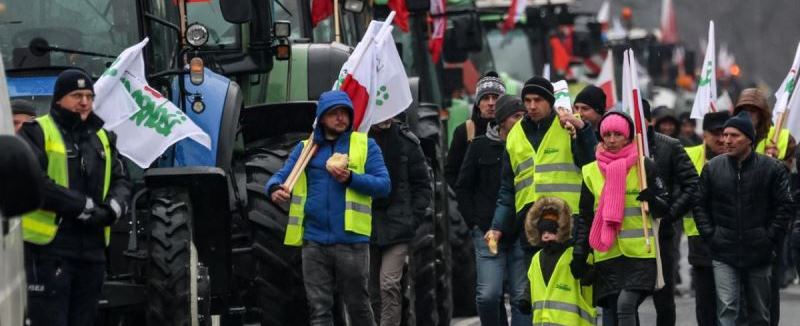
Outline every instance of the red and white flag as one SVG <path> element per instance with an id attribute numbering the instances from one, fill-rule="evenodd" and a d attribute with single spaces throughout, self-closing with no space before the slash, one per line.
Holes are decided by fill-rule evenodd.
<path id="1" fill-rule="evenodd" d="M 671 0 L 662 0 L 661 16 L 660 25 L 661 38 L 661 42 L 665 44 L 674 44 L 678 42 L 678 36 L 677 27 L 674 8 Z"/>
<path id="2" fill-rule="evenodd" d="M 387 18 L 386 22 L 372 21 L 365 34 L 341 69 L 338 80 L 334 87 L 346 92 L 353 103 L 354 113 L 353 129 L 358 131 L 365 132 L 374 124 L 384 121 L 397 115 L 409 107 L 413 100 L 404 68 L 391 33 L 393 28 L 390 24 L 395 15 L 394 10 Z"/>
<path id="3" fill-rule="evenodd" d="M 623 110 L 630 115 L 633 120 L 636 134 L 640 136 L 642 140 L 644 153 L 641 154 L 646 157 L 650 157 L 649 146 L 649 142 L 647 134 L 647 121 L 644 114 L 640 89 L 639 90 L 637 65 L 632 48 L 624 52 L 623 69 L 623 90 L 622 94 L 623 106 Z"/>
<path id="4" fill-rule="evenodd" d="M 705 114 L 709 112 L 717 112 L 716 104 L 717 96 L 716 67 L 716 63 L 714 29 L 714 23 L 710 20 L 709 27 L 707 48 L 705 54 L 703 64 L 691 113 L 691 119 L 703 120 Z"/>
<path id="5" fill-rule="evenodd" d="M 606 96 L 606 109 L 611 108 L 617 103 L 616 87 L 615 80 L 613 56 L 612 50 L 608 50 L 608 52 L 600 73 L 597 78 L 594 84 L 603 90 Z"/>
<path id="6" fill-rule="evenodd" d="M 431 0 L 430 12 L 433 17 L 433 26 L 431 38 L 429 42 L 429 50 L 434 64 L 438 62 L 443 49 L 445 32 L 447 25 L 447 19 L 445 15 L 446 11 L 446 0 Z"/>
<path id="7" fill-rule="evenodd" d="M 519 22 L 525 13 L 526 4 L 526 0 L 512 0 L 510 5 L 505 19 L 501 27 L 501 32 L 504 34 L 513 29 L 517 22 Z"/>
<path id="8" fill-rule="evenodd" d="M 311 17 L 312 27 L 316 27 L 319 22 L 323 21 L 334 13 L 334 8 L 332 0 L 311 0 Z"/>

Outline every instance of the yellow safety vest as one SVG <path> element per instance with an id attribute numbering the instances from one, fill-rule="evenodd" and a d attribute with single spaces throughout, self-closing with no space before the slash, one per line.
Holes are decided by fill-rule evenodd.
<path id="1" fill-rule="evenodd" d="M 533 258 L 528 273 L 531 289 L 531 296 L 533 325 L 554 325 L 587 326 L 596 325 L 596 311 L 592 303 L 592 286 L 581 286 L 580 280 L 573 277 L 569 266 L 572 259 L 573 247 L 568 247 L 558 260 L 548 283 L 545 285 L 540 262 L 540 251 Z"/>
<path id="2" fill-rule="evenodd" d="M 648 224 L 651 245 L 652 249 L 648 252 L 644 235 L 643 224 L 641 213 L 640 203 L 636 198 L 639 192 L 638 168 L 635 164 L 629 170 L 626 181 L 626 188 L 624 212 L 624 217 L 620 231 L 616 238 L 613 246 L 606 252 L 594 251 L 595 262 L 599 262 L 622 256 L 633 258 L 656 258 L 655 243 L 656 239 L 652 227 L 652 219 L 649 219 Z M 597 209 L 605 181 L 605 177 L 601 173 L 596 161 L 583 166 L 583 179 L 595 199 L 595 210 Z"/>
<path id="3" fill-rule="evenodd" d="M 700 174 L 705 163 L 704 161 L 705 153 L 704 145 L 701 145 L 694 146 L 685 148 L 685 149 L 696 170 L 698 174 Z M 683 226 L 684 232 L 688 237 L 695 236 L 699 236 L 699 232 L 696 226 L 695 221 L 691 213 L 683 218 Z"/>
<path id="4" fill-rule="evenodd" d="M 778 150 L 778 159 L 783 160 L 785 159 L 787 148 L 788 148 L 790 132 L 785 128 L 781 130 L 776 146 Z M 765 154 L 766 148 L 766 144 L 771 141 L 774 135 L 775 131 L 775 126 L 769 128 L 770 129 L 768 134 L 766 138 L 761 140 L 756 147 L 756 152 L 760 154 Z"/>
<path id="5" fill-rule="evenodd" d="M 68 161 L 66 153 L 66 148 L 60 130 L 50 115 L 46 115 L 36 119 L 43 130 L 45 151 L 48 160 L 47 175 L 58 185 L 69 189 L 68 170 Z M 39 245 L 49 244 L 55 237 L 60 223 L 55 212 L 43 210 L 37 210 L 23 215 L 22 224 L 24 240 Z M 109 141 L 105 130 L 99 129 L 96 134 L 102 144 L 105 155 L 105 166 L 103 190 L 102 196 L 104 200 L 110 187 L 111 161 L 111 153 Z M 108 245 L 110 240 L 110 227 L 104 227 L 105 244 Z"/>
<path id="6" fill-rule="evenodd" d="M 345 194 L 345 206 L 344 223 L 345 230 L 366 236 L 371 236 L 372 218 L 371 213 L 372 197 L 362 194 L 348 187 Z M 305 215 L 304 211 L 308 192 L 306 172 L 302 171 L 292 191 L 288 223 L 285 235 L 284 244 L 290 246 L 301 246 L 304 232 L 303 222 Z M 364 133 L 352 132 L 350 138 L 348 155 L 349 159 L 348 167 L 353 173 L 364 174 L 368 150 L 368 136 Z M 305 147 L 308 141 L 303 141 Z"/>
<path id="7" fill-rule="evenodd" d="M 571 147 L 571 136 L 565 129 L 560 127 L 558 118 L 554 118 L 553 122 L 544 136 L 537 152 L 528 139 L 521 125 L 522 120 L 518 121 L 511 129 L 507 139 L 506 148 L 514 174 L 515 200 L 516 213 L 520 212 L 526 204 L 533 202 L 543 197 L 557 197 L 565 200 L 573 211 L 578 211 L 578 207 L 582 183 L 580 170 L 574 163 Z"/>

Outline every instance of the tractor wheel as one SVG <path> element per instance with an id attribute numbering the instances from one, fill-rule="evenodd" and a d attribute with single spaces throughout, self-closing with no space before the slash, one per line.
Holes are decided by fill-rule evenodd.
<path id="1" fill-rule="evenodd" d="M 415 300 L 414 308 L 416 316 L 416 326 L 434 326 L 438 325 L 437 292 L 436 258 L 436 252 L 434 234 L 434 229 L 432 223 L 426 222 L 421 225 L 417 230 L 415 237 L 412 241 L 410 249 L 411 266 L 410 275 L 414 283 Z"/>
<path id="2" fill-rule="evenodd" d="M 262 325 L 299 325 L 308 324 L 308 312 L 302 276 L 300 248 L 289 247 L 282 244 L 288 220 L 288 205 L 275 205 L 265 192 L 264 186 L 271 176 L 280 169 L 297 143 L 307 137 L 308 133 L 290 133 L 248 145 L 246 161 L 248 204 L 248 217 L 252 230 L 252 252 L 255 265 L 255 287 Z"/>
<path id="3" fill-rule="evenodd" d="M 151 191 L 151 212 L 147 227 L 150 238 L 148 245 L 149 258 L 145 273 L 147 284 L 146 320 L 148 325 L 186 326 L 192 325 L 192 316 L 197 316 L 197 304 L 192 293 L 196 293 L 197 277 L 191 273 L 197 270 L 196 254 L 193 250 L 191 231 L 191 209 L 188 192 L 182 189 L 162 188 Z"/>
<path id="4" fill-rule="evenodd" d="M 448 211 L 450 219 L 449 242 L 450 240 L 452 266 L 454 266 L 452 275 L 453 289 L 453 317 L 468 317 L 477 315 L 476 299 L 476 263 L 474 250 L 474 246 L 469 229 L 457 209 L 456 199 L 451 191 L 448 202 L 449 207 Z"/>

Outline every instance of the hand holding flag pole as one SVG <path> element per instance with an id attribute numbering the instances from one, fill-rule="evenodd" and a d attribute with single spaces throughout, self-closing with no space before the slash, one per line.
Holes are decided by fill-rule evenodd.
<path id="1" fill-rule="evenodd" d="M 770 141 L 770 147 L 775 148 L 776 144 L 778 143 L 781 132 L 790 114 L 790 101 L 793 100 L 795 87 L 797 82 L 798 72 L 800 68 L 800 44 L 798 44 L 794 59 L 790 70 L 782 83 L 779 87 L 775 94 L 776 100 L 774 112 L 777 116 L 777 119 L 773 121 L 775 130 Z M 767 153 L 774 157 L 777 157 L 777 151 L 772 151 Z"/>
<path id="2" fill-rule="evenodd" d="M 290 193 L 297 181 L 301 172 L 305 169 L 311 159 L 316 153 L 318 149 L 318 145 L 313 140 L 314 134 L 313 130 L 303 148 L 299 157 L 286 180 L 281 186 L 286 191 Z M 364 55 L 369 47 L 373 45 L 377 38 L 385 37 L 390 32 L 392 22 L 396 14 L 393 10 L 387 17 L 378 33 L 375 36 L 367 34 L 361 42 L 366 41 L 365 46 L 357 46 L 351 56 L 355 58 L 354 67 L 350 70 L 355 72 L 363 61 Z M 346 83 L 340 83 L 338 79 L 333 85 L 333 89 L 339 88 L 344 90 Z M 318 120 L 315 120 L 313 125 L 315 129 Z M 355 120 L 350 122 L 355 124 Z"/>

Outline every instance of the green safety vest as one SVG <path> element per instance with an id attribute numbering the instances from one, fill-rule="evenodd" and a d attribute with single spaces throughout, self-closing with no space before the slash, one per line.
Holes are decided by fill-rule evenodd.
<path id="1" fill-rule="evenodd" d="M 639 188 L 638 169 L 635 165 L 629 169 L 626 181 L 626 190 L 624 210 L 624 217 L 620 231 L 616 238 L 613 246 L 606 252 L 594 251 L 595 262 L 600 262 L 622 256 L 633 258 L 655 258 L 655 235 L 652 228 L 652 220 L 648 222 L 650 240 L 652 248 L 648 252 L 644 235 L 643 224 L 641 213 L 640 203 L 636 198 L 640 192 Z M 583 177 L 586 185 L 595 198 L 595 210 L 597 209 L 605 180 L 596 161 L 583 166 Z"/>
<path id="2" fill-rule="evenodd" d="M 348 187 L 345 194 L 345 205 L 344 224 L 345 230 L 366 236 L 371 236 L 372 221 L 371 210 L 372 200 L 370 196 L 362 194 Z M 305 205 L 308 193 L 308 187 L 306 173 L 302 171 L 293 189 L 289 213 L 289 219 L 283 244 L 290 246 L 301 246 L 304 232 L 303 226 Z M 353 173 L 364 174 L 368 149 L 368 136 L 364 133 L 352 132 L 350 138 L 348 155 L 349 159 L 348 167 Z M 305 147 L 308 141 L 303 141 Z"/>
<path id="3" fill-rule="evenodd" d="M 67 151 L 60 130 L 50 115 L 46 115 L 36 119 L 43 130 L 45 151 L 48 160 L 47 175 L 58 185 L 69 189 Z M 49 244 L 55 237 L 60 223 L 55 212 L 43 210 L 38 210 L 23 215 L 22 223 L 23 235 L 24 240 L 39 245 Z M 110 184 L 111 164 L 111 153 L 109 141 L 105 130 L 101 129 L 96 133 L 103 147 L 105 155 L 105 167 L 103 191 L 102 195 L 104 200 L 108 192 Z M 105 244 L 108 245 L 110 240 L 110 227 L 104 227 Z"/>
<path id="4" fill-rule="evenodd" d="M 578 207 L 582 185 L 580 169 L 575 166 L 571 149 L 571 136 L 565 129 L 560 127 L 558 118 L 554 118 L 550 128 L 545 134 L 537 152 L 528 139 L 521 125 L 522 120 L 518 121 L 510 131 L 507 138 L 506 147 L 514 175 L 515 201 L 516 213 L 520 212 L 526 204 L 533 202 L 543 197 L 557 197 L 565 200 L 573 211 L 578 211 Z"/>
<path id="5" fill-rule="evenodd" d="M 530 281 L 533 325 L 554 325 L 587 326 L 596 325 L 596 311 L 592 303 L 592 286 L 582 286 L 579 279 L 575 279 L 570 270 L 573 248 L 569 246 L 558 260 L 548 283 L 545 285 L 540 262 L 540 251 L 534 256 L 528 271 L 528 277 Z"/>
<path id="6" fill-rule="evenodd" d="M 685 149 L 696 170 L 698 174 L 700 174 L 705 163 L 704 161 L 705 151 L 703 144 L 695 146 L 685 148 Z M 688 215 L 683 218 L 683 228 L 684 232 L 688 237 L 695 236 L 699 236 L 699 232 L 696 226 L 695 220 L 694 220 L 692 215 Z"/>
<path id="7" fill-rule="evenodd" d="M 788 148 L 790 132 L 785 128 L 781 130 L 776 146 L 778 150 L 778 159 L 783 160 L 785 159 L 787 148 Z M 765 154 L 766 148 L 766 144 L 771 141 L 774 135 L 775 131 L 775 126 L 769 128 L 770 129 L 768 134 L 766 138 L 761 140 L 756 147 L 756 152 L 760 154 Z"/>

